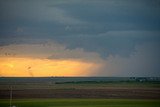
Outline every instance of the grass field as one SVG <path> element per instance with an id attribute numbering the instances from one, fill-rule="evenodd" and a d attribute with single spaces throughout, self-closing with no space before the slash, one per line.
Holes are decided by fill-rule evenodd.
<path id="1" fill-rule="evenodd" d="M 17 107 L 160 107 L 160 100 L 143 100 L 127 99 L 20 99 L 22 100 L 15 99 L 17 100 L 13 100 L 12 105 L 15 105 Z M 0 107 L 9 107 L 9 100 L 0 99 Z"/>

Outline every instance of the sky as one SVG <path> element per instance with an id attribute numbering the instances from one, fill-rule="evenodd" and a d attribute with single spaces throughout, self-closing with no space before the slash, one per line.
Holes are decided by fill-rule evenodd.
<path id="1" fill-rule="evenodd" d="M 13 0 L 0 0 L 0 77 L 26 77 L 61 76 L 101 76 L 128 77 L 137 76 L 150 77 L 148 76 L 160 77 L 160 0 Z"/>

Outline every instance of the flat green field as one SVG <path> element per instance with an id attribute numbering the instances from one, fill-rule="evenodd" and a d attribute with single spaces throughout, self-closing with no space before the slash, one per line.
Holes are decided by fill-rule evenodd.
<path id="1" fill-rule="evenodd" d="M 12 103 L 12 105 L 15 105 L 17 107 L 160 107 L 160 100 L 145 100 L 127 99 L 22 99 L 20 100 L 16 99 L 16 100 L 14 99 Z M 9 100 L 0 99 L 0 107 L 9 107 Z"/>

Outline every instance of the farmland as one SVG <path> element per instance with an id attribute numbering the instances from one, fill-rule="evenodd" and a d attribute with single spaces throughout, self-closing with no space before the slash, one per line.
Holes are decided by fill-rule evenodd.
<path id="1" fill-rule="evenodd" d="M 12 97 L 13 99 L 12 104 L 17 106 L 20 107 L 51 107 L 64 107 L 62 106 L 69 107 L 130 107 L 128 106 L 137 107 L 159 107 L 160 103 L 160 85 L 159 78 L 152 78 L 152 80 L 151 80 L 147 78 L 134 79 L 126 78 L 100 78 L 102 77 L 97 78 L 81 77 L 77 78 L 73 77 L 68 78 L 64 77 L 50 77 L 46 78 L 0 78 L 0 107 L 8 107 L 9 103 L 10 94 L 11 88 L 12 86 Z M 142 81 L 139 80 L 144 80 Z"/>

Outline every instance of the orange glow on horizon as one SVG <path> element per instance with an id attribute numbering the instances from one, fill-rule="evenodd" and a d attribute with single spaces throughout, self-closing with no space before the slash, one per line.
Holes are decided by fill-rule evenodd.
<path id="1" fill-rule="evenodd" d="M 10 77 L 38 77 L 55 76 L 88 76 L 92 71 L 92 69 L 97 67 L 98 65 L 94 63 L 85 62 L 73 60 L 56 60 L 42 59 L 28 58 L 24 58 L 6 57 L 0 57 L 0 74 L 1 76 Z"/>

